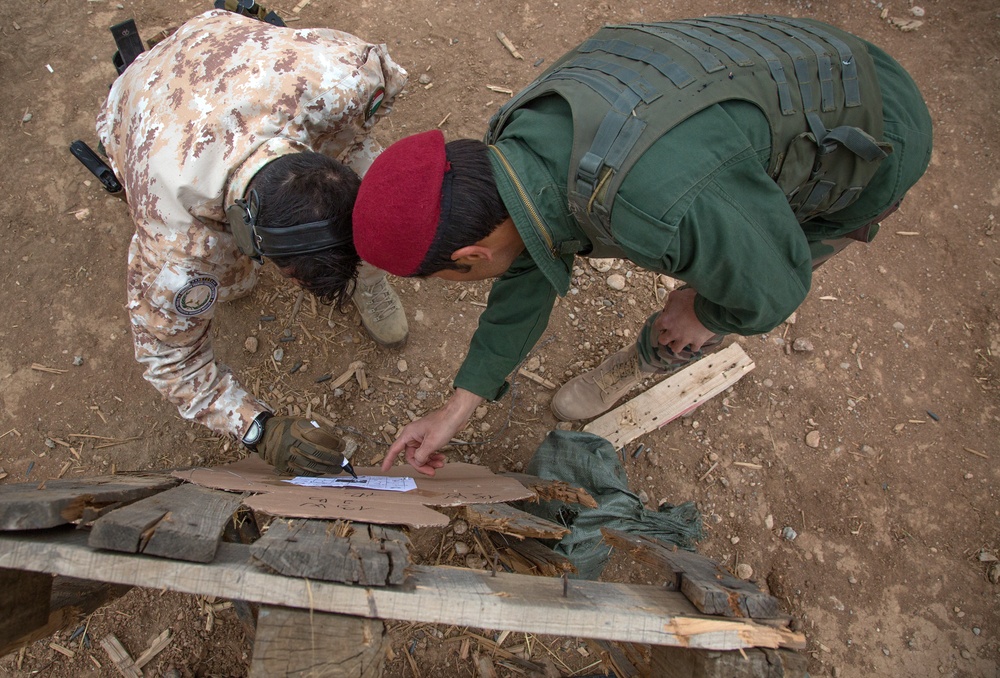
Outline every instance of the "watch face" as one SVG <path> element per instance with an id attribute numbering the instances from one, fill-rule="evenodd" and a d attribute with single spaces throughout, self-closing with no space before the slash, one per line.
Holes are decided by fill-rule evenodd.
<path id="1" fill-rule="evenodd" d="M 259 421 L 255 419 L 250 426 L 242 441 L 246 445 L 254 445 L 260 440 L 263 428 Z"/>

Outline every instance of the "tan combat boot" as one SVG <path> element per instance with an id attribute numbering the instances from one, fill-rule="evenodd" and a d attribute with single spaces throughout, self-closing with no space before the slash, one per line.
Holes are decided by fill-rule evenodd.
<path id="1" fill-rule="evenodd" d="M 624 395 L 656 369 L 641 364 L 635 343 L 610 356 L 598 367 L 576 377 L 565 383 L 555 395 L 551 403 L 553 413 L 559 420 L 570 421 L 593 418 L 607 411 Z"/>
<path id="2" fill-rule="evenodd" d="M 360 314 L 363 326 L 374 341 L 385 348 L 401 348 L 408 338 L 408 324 L 401 301 L 384 275 L 369 286 L 360 275 L 352 299 Z"/>

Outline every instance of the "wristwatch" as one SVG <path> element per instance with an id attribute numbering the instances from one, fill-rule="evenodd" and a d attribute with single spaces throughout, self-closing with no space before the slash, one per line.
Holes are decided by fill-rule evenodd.
<path id="1" fill-rule="evenodd" d="M 256 451 L 256 445 L 262 440 L 265 430 L 265 423 L 274 415 L 269 411 L 266 410 L 261 412 L 254 418 L 241 442 L 252 451 Z"/>

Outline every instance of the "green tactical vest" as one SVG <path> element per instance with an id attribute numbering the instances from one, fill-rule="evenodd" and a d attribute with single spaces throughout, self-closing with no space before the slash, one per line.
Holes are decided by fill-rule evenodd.
<path id="1" fill-rule="evenodd" d="M 632 166 L 657 139 L 690 116 L 714 104 L 729 100 L 744 100 L 756 105 L 767 117 L 773 143 L 767 172 L 783 191 L 799 223 L 840 210 L 854 203 L 892 147 L 881 141 L 883 131 L 882 104 L 873 62 L 861 39 L 819 22 L 784 17 L 751 15 L 607 26 L 564 56 L 508 102 L 492 117 L 485 141 L 494 144 L 513 112 L 538 97 L 556 93 L 568 102 L 573 112 L 574 136 L 568 179 L 569 208 L 593 245 L 588 257 L 623 257 L 611 234 L 610 217 L 617 192 Z"/>

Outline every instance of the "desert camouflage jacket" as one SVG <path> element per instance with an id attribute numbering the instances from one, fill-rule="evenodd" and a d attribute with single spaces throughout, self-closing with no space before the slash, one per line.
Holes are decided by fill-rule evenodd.
<path id="1" fill-rule="evenodd" d="M 258 264 L 240 253 L 226 223 L 225 207 L 242 197 L 250 178 L 268 162 L 284 154 L 312 150 L 336 157 L 363 175 L 381 149 L 367 133 L 406 83 L 406 72 L 390 58 L 384 45 L 374 45 L 336 30 L 281 28 L 217 9 L 186 22 L 176 33 L 134 61 L 115 83 L 96 124 L 111 165 L 125 187 L 136 230 L 128 252 L 128 304 L 138 361 L 144 366 L 146 379 L 177 406 L 183 418 L 196 420 L 217 432 L 242 436 L 256 414 L 265 409 L 214 356 L 210 327 L 217 303 L 246 294 L 256 282 Z"/>

